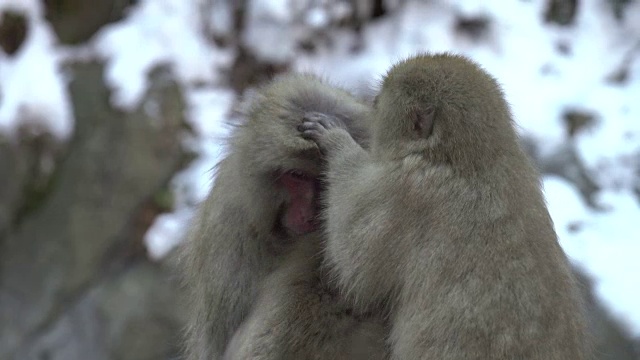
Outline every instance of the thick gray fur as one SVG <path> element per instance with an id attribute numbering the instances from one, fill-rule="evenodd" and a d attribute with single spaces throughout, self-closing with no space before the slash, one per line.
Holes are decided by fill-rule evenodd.
<path id="1" fill-rule="evenodd" d="M 295 248 L 282 265 L 265 279 L 260 295 L 253 307 L 251 313 L 238 330 L 227 348 L 224 360 L 387 360 L 389 355 L 386 339 L 389 330 L 379 314 L 359 313 L 355 312 L 352 305 L 327 284 L 326 277 L 322 272 L 318 251 L 321 245 L 319 238 L 313 236 L 301 238 L 296 244 Z"/>
<path id="2" fill-rule="evenodd" d="M 486 360 L 580 360 L 588 358 L 588 338 L 576 282 L 566 257 L 559 245 L 542 193 L 538 174 L 519 145 L 509 108 L 496 81 L 478 66 L 463 56 L 446 55 L 420 55 L 394 65 L 385 78 L 373 112 L 371 152 L 363 149 L 335 122 L 309 118 L 302 126 L 303 136 L 315 141 L 327 156 L 326 223 L 327 243 L 324 258 L 340 288 L 361 310 L 385 305 L 389 312 L 391 359 Z M 422 132 L 432 121 L 434 129 Z"/>
<path id="3" fill-rule="evenodd" d="M 186 359 L 191 360 L 213 360 L 221 358 L 233 336 L 251 313 L 252 318 L 236 338 L 236 342 L 260 347 L 266 338 L 253 336 L 265 325 L 257 319 L 264 318 L 261 311 L 278 307 L 289 310 L 281 321 L 305 321 L 318 314 L 329 314 L 327 310 L 296 307 L 295 300 L 305 301 L 307 296 L 317 296 L 317 272 L 313 270 L 316 259 L 303 257 L 313 252 L 313 248 L 303 252 L 296 250 L 296 244 L 306 240 L 295 238 L 276 226 L 280 210 L 287 200 L 284 192 L 276 188 L 275 181 L 279 171 L 297 168 L 315 176 L 321 171 L 318 146 L 299 137 L 296 126 L 307 111 L 317 111 L 333 115 L 348 124 L 351 133 L 364 147 L 368 138 L 367 114 L 370 108 L 345 91 L 330 86 L 310 75 L 290 74 L 279 78 L 258 91 L 245 107 L 244 120 L 234 130 L 228 142 L 228 153 L 218 166 L 213 188 L 201 208 L 192 225 L 180 258 L 185 280 L 190 315 L 186 337 Z M 314 339 L 315 335 L 335 330 L 324 325 L 332 320 L 324 319 L 320 326 L 309 322 L 310 327 L 297 329 L 291 336 L 297 336 L 302 346 L 307 344 L 301 339 Z M 290 351 L 276 344 L 274 339 L 270 348 L 262 348 L 252 352 L 250 358 L 273 359 L 286 358 L 280 353 Z M 330 347 L 335 334 L 329 334 L 323 339 L 316 339 L 308 346 L 315 349 L 320 345 Z M 346 305 L 335 303 L 335 298 L 330 298 L 328 309 L 339 308 L 336 318 L 343 319 Z M 310 279 L 309 289 L 306 284 L 279 283 L 298 277 Z M 288 268 L 304 268 L 308 273 L 290 274 Z M 291 331 L 287 326 L 282 326 L 276 331 Z M 312 304 L 321 308 L 325 303 L 321 301 Z M 231 359 L 236 358 L 230 350 L 227 357 Z M 377 328 L 380 321 L 375 320 L 373 327 Z M 277 339 L 281 335 L 276 332 L 272 335 Z M 360 320 L 348 322 L 355 326 Z"/>

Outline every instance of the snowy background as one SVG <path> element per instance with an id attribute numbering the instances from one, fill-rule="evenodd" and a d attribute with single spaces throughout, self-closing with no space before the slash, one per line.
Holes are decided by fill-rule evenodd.
<path id="1" fill-rule="evenodd" d="M 35 131 L 50 134 L 63 144 L 73 137 L 75 121 L 66 85 L 70 81 L 63 65 L 70 61 L 99 60 L 105 63 L 104 80 L 111 89 L 110 105 L 125 113 L 140 107 L 149 86 L 149 72 L 161 64 L 169 67 L 185 98 L 185 118 L 193 132 L 183 138 L 183 145 L 198 156 L 171 179 L 170 188 L 174 198 L 170 211 L 157 216 L 143 236 L 149 257 L 159 262 L 179 243 L 195 206 L 206 196 L 211 182 L 211 169 L 223 153 L 219 140 L 225 133 L 224 121 L 231 118 L 243 92 L 260 81 L 246 80 L 247 85 L 230 83 L 241 51 L 248 53 L 272 73 L 283 70 L 314 72 L 365 97 L 374 92 L 382 75 L 395 61 L 419 52 L 449 51 L 467 55 L 481 64 L 502 83 L 522 135 L 543 172 L 546 196 L 562 245 L 576 267 L 592 279 L 594 295 L 621 325 L 628 337 L 640 337 L 640 1 L 584 0 L 580 1 L 504 0 L 363 1 L 281 0 L 247 0 L 241 33 L 232 14 L 239 12 L 234 2 L 219 0 L 140 0 L 126 10 L 121 19 L 104 26 L 86 41 L 72 46 L 61 44 L 45 17 L 43 4 L 35 0 L 0 0 L 0 8 L 25 13 L 31 27 L 21 47 L 11 56 L 0 50 L 0 135 L 14 139 L 25 124 Z M 560 10 L 551 12 L 554 3 Z"/>

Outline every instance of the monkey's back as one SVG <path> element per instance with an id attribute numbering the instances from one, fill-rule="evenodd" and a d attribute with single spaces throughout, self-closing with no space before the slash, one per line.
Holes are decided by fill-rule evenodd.
<path id="1" fill-rule="evenodd" d="M 374 109 L 372 152 L 359 151 L 344 141 L 329 161 L 327 223 L 329 238 L 326 253 L 329 265 L 336 273 L 342 289 L 360 304 L 387 304 L 393 326 L 390 339 L 394 359 L 529 359 L 538 360 L 585 359 L 585 325 L 575 280 L 557 238 L 540 189 L 539 176 L 520 147 L 508 104 L 497 81 L 477 64 L 462 56 L 447 54 L 421 54 L 402 61 L 392 67 L 385 77 Z"/>
<path id="2" fill-rule="evenodd" d="M 503 159 L 503 164 L 492 169 L 499 174 L 478 175 L 471 179 L 443 171 L 433 172 L 423 180 L 423 186 L 434 189 L 419 200 L 410 190 L 400 202 L 415 208 L 416 224 L 421 219 L 429 228 L 423 228 L 422 244 L 415 248 L 422 250 L 406 254 L 411 258 L 407 263 L 417 266 L 408 272 L 415 277 L 411 280 L 424 293 L 422 308 L 426 313 L 425 319 L 414 330 L 424 334 L 424 341 L 434 343 L 422 358 L 458 359 L 586 359 L 586 328 L 576 282 L 564 253 L 560 247 L 541 192 L 537 174 L 524 155 Z"/>
<path id="3" fill-rule="evenodd" d="M 390 340 L 395 346 L 394 356 L 399 359 L 586 359 L 586 331 L 576 283 L 564 253 L 560 247 L 541 193 L 536 173 L 524 157 L 495 170 L 505 175 L 498 182 L 494 174 L 485 179 L 467 179 L 443 166 L 426 165 L 421 159 L 409 157 L 399 163 L 387 164 L 373 163 L 352 177 L 346 185 L 328 190 L 327 232 L 330 237 L 349 239 L 348 242 L 329 241 L 327 251 L 328 265 L 340 272 L 341 288 L 358 303 L 390 302 L 395 304 L 391 322 L 402 325 L 392 328 Z M 420 345 L 410 340 L 409 334 L 419 334 Z"/>

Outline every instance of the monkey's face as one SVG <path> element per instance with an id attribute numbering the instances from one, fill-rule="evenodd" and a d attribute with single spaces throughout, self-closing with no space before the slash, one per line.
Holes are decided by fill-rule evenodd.
<path id="1" fill-rule="evenodd" d="M 316 178 L 309 176 L 298 170 L 291 170 L 283 173 L 277 178 L 278 185 L 287 193 L 287 199 L 281 210 L 279 218 L 280 224 L 290 233 L 294 235 L 302 235 L 316 230 L 318 223 L 318 197 L 319 183 Z"/>
<path id="2" fill-rule="evenodd" d="M 368 127 L 366 123 L 370 109 L 348 93 L 325 84 L 314 76 L 295 74 L 290 74 L 274 81 L 260 91 L 246 104 L 244 112 L 246 122 L 236 134 L 234 144 L 250 176 L 264 181 L 268 186 L 265 191 L 276 190 L 271 204 L 278 212 L 274 232 L 285 237 L 308 233 L 317 229 L 318 199 L 320 190 L 318 178 L 322 167 L 321 153 L 316 144 L 301 137 L 297 129 L 306 112 L 317 112 L 329 114 L 343 119 L 353 137 L 363 145 L 368 139 Z"/>
<path id="3" fill-rule="evenodd" d="M 321 163 L 320 153 L 317 147 L 301 138 L 295 132 L 295 127 L 302 117 L 296 112 L 282 108 L 278 109 L 271 108 L 271 116 L 263 118 L 255 122 L 247 130 L 253 132 L 246 137 L 252 140 L 251 144 L 247 144 L 248 150 L 245 154 L 250 173 L 257 178 L 265 179 L 265 183 L 270 184 L 271 188 L 265 188 L 264 191 L 276 191 L 273 205 L 277 210 L 274 226 L 274 234 L 282 238 L 294 237 L 312 232 L 317 229 L 318 178 L 320 173 Z"/>

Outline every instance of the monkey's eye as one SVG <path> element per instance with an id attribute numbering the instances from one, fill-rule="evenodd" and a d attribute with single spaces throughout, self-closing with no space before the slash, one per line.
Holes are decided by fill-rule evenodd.
<path id="1" fill-rule="evenodd" d="M 307 177 L 302 171 L 298 170 L 292 170 L 288 172 L 292 177 L 299 179 L 306 179 Z"/>

